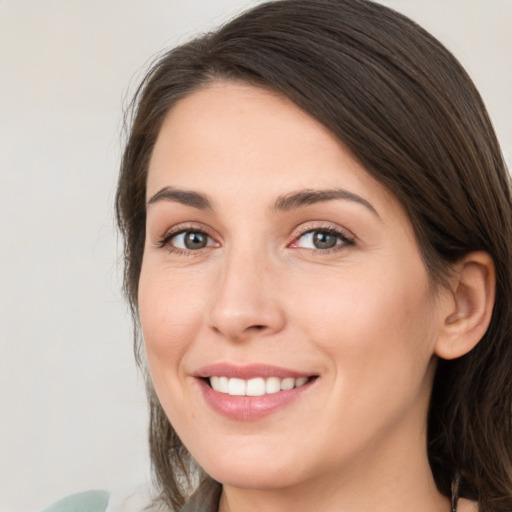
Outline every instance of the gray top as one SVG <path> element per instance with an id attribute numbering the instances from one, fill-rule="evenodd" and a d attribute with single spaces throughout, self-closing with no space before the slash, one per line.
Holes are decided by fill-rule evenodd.
<path id="1" fill-rule="evenodd" d="M 92 490 L 65 497 L 45 509 L 41 512 L 107 512 L 109 509 L 110 494 L 106 491 L 102 490 Z M 198 488 L 179 512 L 218 512 L 219 502 L 223 486 L 210 478 L 202 482 Z"/>
<path id="2" fill-rule="evenodd" d="M 105 512 L 108 505 L 110 495 L 107 491 L 99 490 L 92 490 L 65 497 L 49 507 L 44 509 L 43 512 Z"/>

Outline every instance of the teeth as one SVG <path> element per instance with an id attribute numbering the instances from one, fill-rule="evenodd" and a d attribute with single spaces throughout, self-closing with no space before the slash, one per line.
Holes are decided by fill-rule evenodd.
<path id="1" fill-rule="evenodd" d="M 231 378 L 230 380 L 229 378 L 228 389 L 228 393 L 231 395 L 238 396 L 242 396 L 246 394 L 246 381 L 242 379 L 235 378 Z"/>
<path id="2" fill-rule="evenodd" d="M 229 392 L 229 379 L 226 377 L 219 377 L 219 388 L 218 388 L 220 392 L 227 393 Z"/>
<path id="3" fill-rule="evenodd" d="M 275 377 L 268 377 L 266 381 L 266 388 L 265 390 L 267 394 L 272 394 L 280 391 L 281 389 L 281 382 L 279 378 Z"/>
<path id="4" fill-rule="evenodd" d="M 299 379 L 289 378 L 282 379 L 282 380 L 280 384 L 280 389 L 283 390 L 288 390 L 294 388 L 296 379 L 298 381 Z M 305 383 L 304 381 L 301 385 Z"/>
<path id="5" fill-rule="evenodd" d="M 275 377 L 270 377 L 266 379 L 259 377 L 246 380 L 238 378 L 228 378 L 224 376 L 213 376 L 209 378 L 210 386 L 216 391 L 234 396 L 261 396 L 265 394 L 271 394 L 291 389 L 302 386 L 309 381 L 309 377 L 304 377 L 295 379 L 290 377 L 282 379 Z"/>
<path id="6" fill-rule="evenodd" d="M 260 396 L 265 394 L 266 386 L 264 378 L 254 378 L 248 380 L 246 386 L 246 396 Z"/>
<path id="7" fill-rule="evenodd" d="M 295 387 L 299 387 L 305 384 L 308 380 L 308 378 L 307 377 L 304 377 L 296 379 L 295 383 Z"/>

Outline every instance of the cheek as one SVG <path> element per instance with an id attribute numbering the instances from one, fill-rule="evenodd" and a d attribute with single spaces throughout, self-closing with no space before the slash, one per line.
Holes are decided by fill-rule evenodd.
<path id="1" fill-rule="evenodd" d="M 197 287 L 197 283 L 189 284 L 186 279 L 180 279 L 179 272 L 171 272 L 163 270 L 157 271 L 143 266 L 140 279 L 138 297 L 140 319 L 150 372 L 157 388 L 160 374 L 169 373 L 164 370 L 174 370 L 166 378 L 175 374 L 199 328 L 203 314 L 203 306 L 201 302 L 202 293 Z"/>
<path id="2" fill-rule="evenodd" d="M 422 265 L 404 272 L 399 268 L 394 269 L 387 265 L 385 269 L 366 267 L 363 272 L 353 271 L 346 272 L 342 277 L 317 280 L 315 286 L 309 286 L 308 294 L 296 292 L 297 297 L 302 297 L 295 313 L 300 326 L 330 358 L 340 378 L 349 383 L 365 386 L 373 384 L 377 387 L 383 383 L 401 385 L 419 378 L 424 375 L 432 355 L 436 332 L 431 291 Z"/>
<path id="3" fill-rule="evenodd" d="M 385 276 L 372 275 L 345 276 L 343 286 L 332 287 L 330 292 L 317 290 L 297 313 L 297 318 L 301 318 L 301 328 L 330 361 L 330 371 L 325 375 L 330 394 L 323 409 L 332 422 L 325 425 L 322 434 L 326 439 L 332 439 L 341 424 L 346 437 L 354 440 L 352 445 L 339 448 L 350 453 L 359 446 L 357 439 L 363 445 L 396 425 L 405 417 L 413 418 L 417 429 L 423 424 L 429 398 L 433 373 L 432 358 L 434 330 L 428 305 L 430 298 L 427 283 L 424 287 L 421 280 L 413 287 Z"/>

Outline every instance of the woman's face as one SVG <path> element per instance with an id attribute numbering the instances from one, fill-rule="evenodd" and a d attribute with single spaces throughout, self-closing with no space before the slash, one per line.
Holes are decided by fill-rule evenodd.
<path id="1" fill-rule="evenodd" d="M 139 290 L 139 307 L 150 372 L 159 399 L 176 432 L 201 466 L 215 479 L 228 485 L 246 488 L 286 487 L 333 476 L 351 478 L 380 472 L 398 458 L 409 460 L 425 456 L 425 423 L 434 367 L 433 349 L 441 324 L 443 295 L 431 287 L 408 217 L 396 199 L 373 178 L 329 131 L 287 99 L 253 86 L 219 82 L 193 93 L 176 104 L 164 122 L 150 161 L 147 192 L 147 231 Z"/>

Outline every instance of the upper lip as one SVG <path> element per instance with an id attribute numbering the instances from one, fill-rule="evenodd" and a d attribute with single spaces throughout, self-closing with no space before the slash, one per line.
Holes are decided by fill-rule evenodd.
<path id="1" fill-rule="evenodd" d="M 259 363 L 246 365 L 237 365 L 229 363 L 224 363 L 220 362 L 207 365 L 194 372 L 194 376 L 200 378 L 207 378 L 213 376 L 223 376 L 231 378 L 249 379 L 259 377 L 265 378 L 272 377 L 277 377 L 283 379 L 293 377 L 291 378 L 311 377 L 313 374 L 277 366 Z"/>

